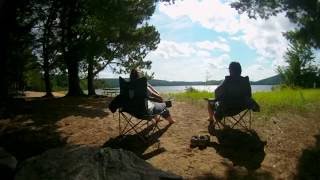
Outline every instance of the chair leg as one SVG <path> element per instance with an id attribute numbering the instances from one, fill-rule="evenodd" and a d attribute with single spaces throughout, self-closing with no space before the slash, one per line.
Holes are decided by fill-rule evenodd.
<path id="1" fill-rule="evenodd" d="M 225 116 L 224 121 L 226 124 L 226 120 L 227 118 L 229 122 L 232 123 L 231 126 L 231 128 L 234 128 L 235 126 L 239 126 L 247 130 L 251 129 L 252 117 L 251 112 L 250 110 L 246 110 L 242 112 L 235 116 L 226 117 Z M 246 119 L 246 114 L 248 117 L 248 119 Z"/>
<path id="2" fill-rule="evenodd" d="M 127 129 L 128 125 L 130 125 L 129 122 L 131 122 L 132 117 L 131 114 L 129 119 L 125 114 L 124 115 L 121 111 L 121 115 L 126 122 L 126 123 L 123 129 L 119 131 L 121 132 L 118 134 L 123 135 L 127 133 L 127 132 L 124 131 Z M 122 123 L 120 123 L 121 119 L 119 119 L 119 126 L 122 126 L 120 124 Z"/>
<path id="3" fill-rule="evenodd" d="M 146 143 L 148 142 L 147 138 L 152 134 L 156 133 L 156 130 L 160 130 L 159 126 L 154 122 L 151 119 L 149 123 L 149 120 L 136 119 L 139 121 L 137 123 L 133 122 L 134 117 L 132 115 L 128 115 L 131 117 L 128 117 L 125 113 L 121 112 L 119 112 L 119 135 L 125 135 L 133 133 L 133 132 L 138 135 L 141 140 Z M 122 122 L 121 124 L 122 119 L 125 123 L 124 127 L 121 126 Z M 144 133 L 142 129 L 147 129 L 146 133 Z M 149 130 L 148 128 L 153 128 Z"/>

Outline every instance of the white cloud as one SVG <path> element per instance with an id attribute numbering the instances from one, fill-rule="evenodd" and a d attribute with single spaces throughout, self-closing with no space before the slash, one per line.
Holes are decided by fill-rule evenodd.
<path id="1" fill-rule="evenodd" d="M 203 80 L 208 70 L 212 76 L 210 79 L 222 79 L 228 72 L 226 68 L 231 59 L 229 55 L 233 53 L 228 43 L 238 43 L 242 42 L 255 51 L 257 56 L 253 64 L 243 68 L 243 74 L 248 75 L 256 80 L 268 77 L 275 74 L 275 67 L 284 64 L 283 56 L 286 50 L 288 42 L 282 35 L 282 33 L 294 27 L 285 16 L 281 14 L 275 17 L 271 17 L 267 20 L 255 19 L 249 19 L 246 14 L 238 15 L 237 11 L 231 8 L 228 2 L 220 0 L 185 0 L 181 1 L 177 0 L 175 4 L 166 6 L 161 3 L 159 7 L 159 14 L 154 17 L 155 25 L 170 29 L 163 33 L 170 34 L 170 30 L 173 29 L 189 28 L 193 26 L 200 26 L 213 31 L 220 33 L 216 41 L 212 41 L 208 40 L 191 43 L 192 42 L 178 42 L 166 40 L 162 40 L 156 51 L 150 53 L 146 58 L 153 61 L 151 72 L 155 72 L 156 78 L 168 80 L 185 80 L 189 81 L 196 80 Z M 212 52 L 218 52 L 219 56 Z M 244 54 L 248 51 L 244 49 Z"/>
<path id="2" fill-rule="evenodd" d="M 251 48 L 255 50 L 259 56 L 263 56 L 266 59 L 272 60 L 274 65 L 283 64 L 283 58 L 288 42 L 282 35 L 282 33 L 294 28 L 294 27 L 285 16 L 281 14 L 275 17 L 271 17 L 267 20 L 257 19 L 249 19 L 246 14 L 239 15 L 236 10 L 230 7 L 230 1 L 224 2 L 224 3 L 218 0 L 188 0 L 183 1 L 176 1 L 175 5 L 168 6 L 160 5 L 159 11 L 175 20 L 187 17 L 194 23 L 198 23 L 203 27 L 219 32 L 225 32 L 231 35 L 230 39 L 236 41 L 243 41 Z M 228 52 L 231 49 L 222 45 L 222 49 Z M 207 48 L 212 47 L 217 45 L 207 43 Z M 220 36 L 220 42 L 226 42 Z M 237 36 L 233 35 L 237 33 Z"/>
<path id="3" fill-rule="evenodd" d="M 208 41 L 201 41 L 203 42 L 198 42 L 197 41 L 196 46 L 202 49 L 209 50 L 210 50 L 218 49 L 225 52 L 229 52 L 230 50 L 230 48 L 228 44 L 222 41 L 212 41 L 214 42 Z"/>
<path id="4" fill-rule="evenodd" d="M 242 39 L 241 36 L 231 36 L 228 38 L 234 41 L 240 41 Z"/>
<path id="5" fill-rule="evenodd" d="M 228 54 L 213 55 L 212 51 L 216 47 L 210 48 L 205 48 L 199 47 L 199 44 L 205 44 L 210 41 L 190 43 L 181 42 L 181 43 L 170 41 L 161 41 L 156 51 L 149 53 L 146 59 L 153 61 L 152 66 L 151 72 L 155 72 L 155 78 L 159 79 L 170 80 L 179 80 L 190 81 L 205 80 L 207 70 L 208 71 L 216 76 L 211 78 L 219 79 L 223 79 L 227 72 L 226 68 L 231 59 Z"/>
<path id="6" fill-rule="evenodd" d="M 162 40 L 158 46 L 157 50 L 153 52 L 150 53 L 156 55 L 157 55 L 165 59 L 177 58 L 184 57 L 190 57 L 195 55 L 200 56 L 209 56 L 212 51 L 218 50 L 223 52 L 227 52 L 231 51 L 229 45 L 223 42 L 215 41 L 202 41 L 191 43 L 183 42 L 179 43 L 174 41 L 170 41 Z"/>
<path id="7" fill-rule="evenodd" d="M 257 54 L 267 59 L 271 59 L 274 65 L 279 64 L 283 64 L 283 56 L 288 46 L 288 41 L 283 37 L 282 33 L 287 31 L 293 27 L 293 25 L 289 26 L 289 22 L 287 18 L 282 14 L 275 17 L 271 17 L 267 20 L 257 19 L 258 20 L 250 19 L 246 16 L 240 16 L 240 22 L 242 27 L 241 30 L 243 34 L 241 38 L 248 46 L 256 50 Z"/>
<path id="8" fill-rule="evenodd" d="M 194 48 L 191 44 L 187 43 L 177 43 L 173 41 L 161 41 L 161 42 L 158 46 L 157 50 L 150 53 L 153 53 L 160 56 L 165 59 L 175 58 L 184 57 L 188 57 L 195 53 L 196 52 Z"/>
<path id="9" fill-rule="evenodd" d="M 159 10 L 175 20 L 181 17 L 186 16 L 190 18 L 192 22 L 199 23 L 203 26 L 209 29 L 213 29 L 218 32 L 222 32 L 235 33 L 239 30 L 239 23 L 236 18 L 237 12 L 230 8 L 229 4 L 224 4 L 217 0 L 203 0 L 201 1 L 196 0 L 178 1 L 173 5 L 168 6 L 164 5 L 160 5 Z"/>
<path id="10" fill-rule="evenodd" d="M 219 41 L 223 42 L 227 42 L 228 41 L 224 38 L 220 36 L 218 37 Z"/>
<path id="11" fill-rule="evenodd" d="M 242 74 L 244 75 L 242 76 L 249 76 L 251 81 L 255 81 L 263 79 L 271 76 L 276 75 L 275 69 L 271 66 L 268 66 L 260 64 L 254 64 L 244 69 L 243 70 Z"/>
<path id="12" fill-rule="evenodd" d="M 210 57 L 211 56 L 210 52 L 202 50 L 198 50 L 196 54 L 197 56 L 202 57 Z"/>

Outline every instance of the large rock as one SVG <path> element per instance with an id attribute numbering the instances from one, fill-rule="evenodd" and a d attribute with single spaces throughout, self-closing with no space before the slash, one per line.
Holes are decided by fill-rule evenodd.
<path id="1" fill-rule="evenodd" d="M 28 159 L 19 166 L 15 178 L 17 180 L 35 180 L 39 179 L 54 180 L 58 179 L 61 180 L 65 179 L 72 180 L 97 180 L 128 179 L 132 180 L 137 179 L 181 179 L 180 177 L 167 172 L 156 169 L 150 164 L 136 156 L 134 153 L 120 149 L 103 148 L 101 149 L 81 146 L 83 147 L 61 148 L 50 150 L 38 156 Z"/>
<path id="2" fill-rule="evenodd" d="M 3 180 L 12 179 L 17 163 L 17 161 L 15 157 L 9 153 L 4 149 L 1 146 L 0 148 L 0 179 Z"/>

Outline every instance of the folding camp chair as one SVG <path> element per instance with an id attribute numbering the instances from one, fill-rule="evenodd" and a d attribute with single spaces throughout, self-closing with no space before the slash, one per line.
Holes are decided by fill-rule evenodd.
<path id="1" fill-rule="evenodd" d="M 144 142 L 147 142 L 152 134 L 159 130 L 160 130 L 157 123 L 161 117 L 161 113 L 157 114 L 149 114 L 147 107 L 147 80 L 145 77 L 132 81 L 127 81 L 119 76 L 120 91 L 120 95 L 123 99 L 123 106 L 118 110 L 119 114 L 119 135 L 137 134 Z"/>
<path id="2" fill-rule="evenodd" d="M 221 121 L 218 121 L 218 125 L 220 124 L 223 126 L 228 126 L 231 128 L 238 127 L 242 128 L 246 130 L 250 130 L 251 129 L 252 119 L 253 119 L 252 114 L 252 110 L 248 108 L 246 109 L 244 109 L 244 110 L 237 113 L 226 113 Z"/>
<path id="3" fill-rule="evenodd" d="M 253 119 L 252 111 L 256 112 L 260 111 L 259 105 L 251 98 L 245 102 L 241 105 L 236 105 L 227 107 L 225 106 L 222 107 L 219 113 L 220 113 L 219 117 L 216 117 L 217 125 L 220 128 L 228 127 L 233 128 L 238 127 L 242 128 L 246 130 L 250 130 Z M 213 100 L 208 100 L 211 101 L 215 101 Z"/>
<path id="4" fill-rule="evenodd" d="M 252 119 L 252 111 L 259 111 L 259 106 L 251 97 L 251 91 L 249 78 L 248 76 L 244 77 L 241 76 L 236 78 L 229 76 L 227 76 L 223 84 L 223 93 L 219 100 L 208 100 L 212 102 L 210 103 L 215 103 L 215 113 L 216 119 L 221 119 L 218 124 L 231 127 L 232 128 L 238 126 L 245 129 L 251 129 Z"/>

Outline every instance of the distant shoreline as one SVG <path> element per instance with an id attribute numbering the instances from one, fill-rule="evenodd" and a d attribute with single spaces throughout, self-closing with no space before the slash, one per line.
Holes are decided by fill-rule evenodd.
<path id="1" fill-rule="evenodd" d="M 218 85 L 223 81 L 221 80 L 210 80 L 206 82 L 204 81 L 193 81 L 189 82 L 185 81 L 170 81 L 154 79 L 152 79 L 148 81 L 150 82 L 149 83 L 154 86 L 184 86 L 203 85 L 201 86 L 208 85 Z M 281 84 L 281 80 L 280 75 L 276 75 L 268 78 L 257 81 L 251 81 L 250 84 L 253 85 L 277 85 Z M 102 79 L 100 80 L 104 80 L 109 87 L 119 87 L 119 79 L 117 78 L 105 78 L 107 79 Z"/>

